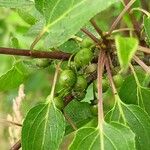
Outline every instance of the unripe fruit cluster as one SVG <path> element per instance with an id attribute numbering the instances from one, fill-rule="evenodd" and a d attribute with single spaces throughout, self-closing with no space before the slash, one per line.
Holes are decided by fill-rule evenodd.
<path id="1" fill-rule="evenodd" d="M 74 62 L 70 62 L 71 66 L 70 66 L 66 69 L 61 72 L 59 78 L 59 83 L 62 88 L 68 90 L 70 93 L 70 90 L 76 99 L 80 100 L 84 98 L 86 93 L 85 94 L 85 90 L 87 87 L 88 83 L 85 76 L 77 71 L 76 69 L 81 69 L 86 67 L 92 61 L 93 57 L 93 53 L 91 49 L 91 47 L 93 44 L 93 42 L 89 39 L 84 39 L 81 44 L 81 48 L 76 54 L 74 57 Z M 59 104 L 60 98 L 56 97 L 55 99 L 54 97 L 54 102 L 56 102 L 56 106 L 60 109 L 61 109 L 64 107 L 62 97 L 61 99 L 60 106 Z M 96 70 L 94 65 L 91 65 L 93 66 L 87 68 L 87 74 L 92 72 L 92 71 Z"/>

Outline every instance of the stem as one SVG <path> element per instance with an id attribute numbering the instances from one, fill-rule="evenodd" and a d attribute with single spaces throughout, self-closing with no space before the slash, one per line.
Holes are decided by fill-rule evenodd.
<path id="1" fill-rule="evenodd" d="M 47 28 L 44 28 L 35 39 L 32 44 L 31 43 L 30 49 L 33 50 L 35 46 L 39 41 L 45 33 L 47 30 Z"/>
<path id="2" fill-rule="evenodd" d="M 148 54 L 150 54 L 150 49 L 146 47 L 140 46 L 138 46 L 138 50 Z"/>
<path id="3" fill-rule="evenodd" d="M 134 14 L 129 13 L 132 23 L 134 27 L 136 35 L 139 37 L 140 40 L 140 33 L 141 29 L 139 23 L 138 23 L 133 15 Z M 124 4 L 127 5 L 130 1 L 131 0 L 124 0 Z M 130 9 L 129 7 L 128 12 L 130 12 L 131 8 Z"/>
<path id="4" fill-rule="evenodd" d="M 91 19 L 90 21 L 93 26 L 97 32 L 101 37 L 103 37 L 103 33 L 101 29 L 99 28 L 94 19 Z"/>
<path id="5" fill-rule="evenodd" d="M 145 71 L 146 72 L 149 74 L 150 74 L 150 70 L 149 66 L 148 66 L 141 60 L 136 56 L 133 57 L 133 58 L 137 64 L 138 63 Z"/>
<path id="6" fill-rule="evenodd" d="M 97 72 L 98 76 L 97 79 L 98 83 L 97 87 L 98 85 L 98 125 L 100 129 L 100 134 L 101 146 L 101 150 L 104 150 L 104 144 L 103 129 L 104 118 L 103 105 L 103 99 L 102 84 L 102 80 L 104 67 L 105 61 L 105 52 L 103 51 L 101 51 L 98 58 L 98 74 Z"/>
<path id="7" fill-rule="evenodd" d="M 150 13 L 147 11 L 141 8 L 133 8 L 130 12 L 132 13 L 134 11 L 139 11 L 145 14 L 145 16 L 146 14 L 148 18 L 150 15 Z"/>
<path id="8" fill-rule="evenodd" d="M 117 96 L 117 92 L 113 79 L 110 67 L 109 57 L 107 55 L 106 63 L 105 63 L 108 77 L 110 83 L 111 89 L 112 87 L 112 91 L 115 97 L 116 94 Z"/>
<path id="9" fill-rule="evenodd" d="M 19 150 L 21 147 L 21 140 L 19 140 L 9 149 L 12 150 Z"/>
<path id="10" fill-rule="evenodd" d="M 56 66 L 56 69 L 54 77 L 51 91 L 50 96 L 50 100 L 51 98 L 53 102 L 53 100 L 55 91 L 55 88 L 56 84 L 59 71 L 60 70 L 60 66 L 61 62 L 57 64 L 59 65 Z M 49 99 L 49 98 L 48 97 L 48 99 Z"/>
<path id="11" fill-rule="evenodd" d="M 120 28 L 122 29 L 117 29 L 112 31 L 112 34 L 115 33 L 127 31 L 134 31 L 134 29 L 132 28 Z"/>
<path id="12" fill-rule="evenodd" d="M 111 71 L 110 64 L 108 56 L 107 56 L 105 65 L 106 67 L 108 77 L 112 90 L 113 93 L 116 101 L 118 105 L 119 111 L 125 124 L 126 124 L 126 119 L 121 105 L 121 101 L 116 88 L 114 83 Z"/>
<path id="13" fill-rule="evenodd" d="M 135 71 L 133 66 L 131 65 L 130 64 L 130 68 L 134 76 L 137 86 L 140 87 L 141 85 Z"/>
<path id="14" fill-rule="evenodd" d="M 84 28 L 82 28 L 81 31 L 82 31 L 88 36 L 97 44 L 101 45 L 101 42 L 94 36 L 96 35 L 94 35 L 86 29 Z"/>
<path id="15" fill-rule="evenodd" d="M 35 58 L 48 58 L 53 59 L 68 60 L 70 58 L 71 54 L 62 52 L 60 51 L 52 51 L 54 52 L 42 51 L 34 50 L 34 51 L 23 49 L 7 48 L 0 47 L 0 54 L 13 55 L 21 56 L 25 56 Z"/>
<path id="16" fill-rule="evenodd" d="M 21 127 L 22 127 L 22 124 L 16 122 L 3 119 L 0 119 L 0 122 L 3 123 L 7 123 Z"/>
<path id="17" fill-rule="evenodd" d="M 105 46 L 110 44 L 107 43 L 109 43 L 105 36 L 103 34 L 102 30 L 99 28 L 94 19 L 91 19 L 90 21 L 93 26 L 97 32 L 101 37 L 103 40 L 103 44 L 104 42 Z M 110 47 L 110 46 L 109 45 L 109 47 Z"/>
<path id="18" fill-rule="evenodd" d="M 128 11 L 135 1 L 136 0 L 131 0 L 125 7 L 118 17 L 117 18 L 113 23 L 108 33 L 110 35 L 112 32 L 116 27 L 122 18 L 124 14 Z"/>
<path id="19" fill-rule="evenodd" d="M 103 51 L 99 54 L 98 63 L 98 74 L 97 72 L 98 76 L 97 77 L 98 83 L 97 87 L 98 85 L 98 113 L 99 121 L 99 125 L 103 123 L 104 119 L 103 108 L 103 104 L 102 89 L 102 80 L 104 67 L 105 59 L 104 60 L 105 56 L 105 54 Z"/>

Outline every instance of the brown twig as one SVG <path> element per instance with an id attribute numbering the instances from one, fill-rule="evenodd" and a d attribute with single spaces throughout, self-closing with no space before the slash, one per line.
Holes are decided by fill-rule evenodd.
<path id="1" fill-rule="evenodd" d="M 90 20 L 90 21 L 93 26 L 97 32 L 102 38 L 103 36 L 103 32 L 102 31 L 98 26 L 93 18 Z"/>
<path id="2" fill-rule="evenodd" d="M 95 43 L 100 45 L 102 43 L 99 41 L 100 40 L 96 38 L 95 35 L 94 35 L 86 29 L 84 28 L 82 28 L 81 31 L 83 32 L 92 39 Z"/>
<path id="3" fill-rule="evenodd" d="M 103 51 L 101 51 L 99 55 L 98 62 L 98 69 L 97 76 L 98 86 L 97 84 L 98 90 L 98 119 L 99 125 L 102 124 L 103 124 L 104 119 L 103 104 L 103 99 L 102 94 L 103 96 L 102 92 L 103 94 L 102 89 L 102 81 L 104 68 L 105 58 L 105 52 Z"/>
<path id="4" fill-rule="evenodd" d="M 0 54 L 13 55 L 22 56 L 26 56 L 36 58 L 48 58 L 53 59 L 68 60 L 70 58 L 71 54 L 62 52 L 60 51 L 55 51 L 51 52 L 45 51 L 41 51 L 35 50 L 31 51 L 31 50 L 22 49 L 8 48 L 0 47 Z"/>
<path id="5" fill-rule="evenodd" d="M 3 119 L 0 119 L 0 122 L 5 123 L 11 124 L 14 125 L 21 127 L 22 127 L 22 124 L 16 122 Z"/>
<path id="6" fill-rule="evenodd" d="M 112 31 L 113 35 L 115 33 L 127 31 L 134 31 L 134 29 L 132 28 L 120 28 L 122 29 L 117 29 Z"/>
<path id="7" fill-rule="evenodd" d="M 138 50 L 148 54 L 150 54 L 150 49 L 146 47 L 140 46 L 138 46 Z"/>
<path id="8" fill-rule="evenodd" d="M 130 18 L 131 18 L 131 21 L 134 27 L 136 35 L 140 38 L 140 32 L 141 30 L 140 25 L 136 19 L 133 15 L 134 14 L 130 13 L 131 8 L 128 9 L 128 10 Z M 124 0 L 124 4 L 127 5 L 130 1 L 131 0 Z"/>
<path id="9" fill-rule="evenodd" d="M 103 34 L 102 30 L 100 28 L 96 23 L 94 19 L 91 19 L 90 21 L 93 26 L 97 32 L 101 37 L 103 41 L 103 42 L 105 45 L 106 47 L 106 45 L 110 47 L 109 43 L 108 45 L 109 42 Z"/>
<path id="10" fill-rule="evenodd" d="M 111 62 L 109 61 L 109 57 L 107 56 L 105 64 L 107 72 L 108 77 L 110 84 L 110 85 L 112 89 L 113 94 L 116 95 L 117 93 L 117 92 L 113 79 L 110 66 Z"/>
<path id="11" fill-rule="evenodd" d="M 97 81 L 98 85 L 97 83 L 98 93 L 98 124 L 100 132 L 100 137 L 101 141 L 103 141 L 104 136 L 103 133 L 104 132 L 103 129 L 104 118 L 103 103 L 103 98 L 102 83 L 103 73 L 104 69 L 105 59 L 106 55 L 104 50 L 101 50 L 100 54 L 99 52 L 98 63 L 98 68 L 97 77 L 98 75 L 97 79 L 98 83 Z M 101 144 L 100 148 L 103 149 L 104 149 L 104 142 L 101 143 Z"/>
<path id="12" fill-rule="evenodd" d="M 137 64 L 138 64 L 146 71 L 144 72 L 150 73 L 150 67 L 148 66 L 141 60 L 136 56 L 133 57 L 133 58 Z"/>
<path id="13" fill-rule="evenodd" d="M 19 140 L 9 149 L 12 150 L 19 150 L 21 147 L 21 140 Z"/>
<path id="14" fill-rule="evenodd" d="M 128 11 L 135 1 L 136 0 L 131 0 L 125 7 L 123 10 L 113 23 L 108 33 L 110 35 L 112 32 L 116 27 L 122 18 L 124 14 Z"/>

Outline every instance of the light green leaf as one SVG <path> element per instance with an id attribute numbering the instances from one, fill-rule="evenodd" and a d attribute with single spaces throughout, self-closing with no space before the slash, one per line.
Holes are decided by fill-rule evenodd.
<path id="1" fill-rule="evenodd" d="M 47 104 L 40 104 L 32 108 L 28 113 L 23 123 L 22 134 L 22 149 L 25 150 L 58 150 L 60 144 L 64 135 L 65 127 L 65 121 L 63 116 L 61 112 L 51 103 Z"/>
<path id="2" fill-rule="evenodd" d="M 21 84 L 23 83 L 26 78 L 26 77 L 28 74 L 28 72 L 24 66 L 22 62 L 19 62 L 15 64 L 11 69 L 1 76 L 0 77 L 0 91 L 4 91 L 9 90 L 15 88 L 16 88 Z"/>
<path id="3" fill-rule="evenodd" d="M 16 8 L 22 8 L 27 7 L 33 5 L 33 2 L 29 0 L 0 0 L 0 7 Z"/>
<path id="4" fill-rule="evenodd" d="M 122 103 L 121 107 L 127 124 L 130 128 L 135 134 L 136 138 L 136 146 L 137 150 L 149 150 L 150 144 L 150 119 L 147 113 L 143 111 L 140 107 L 133 105 L 126 105 Z M 116 104 L 116 107 L 115 107 L 107 114 L 105 118 L 107 121 L 108 122 L 115 121 L 122 122 L 122 119 L 118 108 Z"/>
<path id="5" fill-rule="evenodd" d="M 134 38 L 130 37 L 124 37 L 116 36 L 115 40 L 117 52 L 118 57 L 120 65 L 122 69 L 127 69 L 127 68 L 129 65 L 131 61 L 131 60 L 135 53 L 138 47 L 138 40 Z"/>
<path id="6" fill-rule="evenodd" d="M 36 23 L 37 19 L 29 13 L 29 12 L 22 9 L 18 9 L 18 11 L 17 11 L 20 17 L 27 23 L 31 25 L 34 25 Z"/>
<path id="7" fill-rule="evenodd" d="M 32 36 L 36 35 L 44 28 L 45 20 L 41 19 L 41 20 L 37 22 L 33 25 L 32 25 L 30 29 L 29 27 L 28 33 L 27 31 L 26 36 Z"/>
<path id="8" fill-rule="evenodd" d="M 14 48 L 19 48 L 20 46 L 19 47 L 19 42 L 17 38 L 16 37 L 12 37 L 11 40 L 11 46 Z"/>
<path id="9" fill-rule="evenodd" d="M 122 125 L 117 123 L 113 123 L 111 124 L 104 123 L 103 127 L 104 129 L 103 133 L 104 139 L 103 138 L 104 144 L 104 150 L 135 150 L 135 141 L 134 139 L 135 137 L 132 131 L 128 128 Z M 98 128 L 84 128 L 86 127 L 79 129 L 76 133 L 76 135 L 71 145 L 69 150 L 87 150 L 85 149 L 92 150 L 100 150 L 101 144 L 102 139 L 100 139 L 100 132 Z"/>
<path id="10" fill-rule="evenodd" d="M 45 0 L 36 0 L 35 3 L 36 7 L 44 16 L 46 20 L 46 24 L 43 30 L 44 31 L 48 32 L 48 35 L 45 40 L 47 47 L 54 47 L 58 46 L 62 44 L 70 38 L 76 33 L 80 30 L 81 27 L 85 25 L 85 23 L 93 17 L 93 16 L 107 8 L 114 3 L 118 1 L 118 0 L 105 1 L 101 0 L 74 0 Z"/>
<path id="11" fill-rule="evenodd" d="M 144 17 L 144 27 L 147 38 L 148 43 L 150 44 L 150 17 Z"/>
<path id="12" fill-rule="evenodd" d="M 93 85 L 93 83 L 91 83 L 88 87 L 86 91 L 86 93 L 85 97 L 82 101 L 82 102 L 86 102 L 91 103 L 91 100 L 94 100 Z"/>

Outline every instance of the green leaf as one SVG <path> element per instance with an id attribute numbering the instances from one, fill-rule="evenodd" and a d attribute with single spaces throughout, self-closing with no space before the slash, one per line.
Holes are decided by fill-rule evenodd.
<path id="1" fill-rule="evenodd" d="M 0 77 L 0 91 L 4 91 L 9 90 L 15 88 L 16 88 L 21 84 L 23 83 L 26 78 L 28 74 L 28 72 L 24 66 L 22 62 L 19 62 L 15 64 L 11 69 L 1 76 Z"/>
<path id="2" fill-rule="evenodd" d="M 16 37 L 12 37 L 11 40 L 11 46 L 14 48 L 19 48 L 20 46 L 19 47 L 19 42 L 17 38 Z"/>
<path id="3" fill-rule="evenodd" d="M 91 106 L 87 103 L 82 103 L 76 100 L 71 101 L 67 106 L 66 106 L 64 110 L 68 117 L 73 121 L 77 128 L 79 128 L 91 120 L 93 116 L 92 115 L 90 107 Z M 72 127 L 68 124 L 67 123 L 67 128 L 66 130 L 67 134 L 71 131 L 73 131 Z"/>
<path id="4" fill-rule="evenodd" d="M 127 69 L 127 68 L 129 65 L 131 61 L 131 60 L 135 53 L 138 47 L 138 40 L 134 38 L 130 37 L 126 37 L 116 36 L 115 40 L 117 51 L 117 53 L 120 65 L 122 69 Z"/>
<path id="5" fill-rule="evenodd" d="M 31 25 L 34 25 L 36 23 L 37 19 L 29 13 L 29 12 L 22 9 L 18 9 L 18 11 L 17 11 L 20 17 L 27 23 Z"/>
<path id="6" fill-rule="evenodd" d="M 33 25 L 32 25 L 30 29 L 29 27 L 28 33 L 27 31 L 26 36 L 31 36 L 36 35 L 43 29 L 45 24 L 45 20 L 41 19 L 41 20 L 37 22 Z"/>
<path id="7" fill-rule="evenodd" d="M 133 75 L 130 75 L 130 76 L 126 78 L 120 89 L 119 94 L 120 97 L 123 102 L 127 104 L 134 104 L 139 105 L 142 109 L 143 107 L 143 110 L 147 111 L 148 114 L 150 114 L 150 103 L 149 99 L 150 95 L 150 89 L 137 84 L 135 80 Z M 144 78 L 145 80 L 145 74 L 136 74 L 139 76 L 137 76 L 140 83 L 142 84 L 143 80 Z"/>
<path id="8" fill-rule="evenodd" d="M 58 150 L 60 144 L 64 135 L 65 127 L 65 123 L 64 118 L 61 112 L 51 103 L 47 104 L 40 104 L 32 108 L 28 113 L 23 123 L 22 134 L 22 146 L 23 150 Z"/>
<path id="9" fill-rule="evenodd" d="M 118 1 L 118 0 L 105 1 L 101 0 L 92 0 L 94 1 L 88 0 L 75 0 L 77 1 L 71 0 L 64 0 L 66 1 L 58 0 L 36 0 L 35 3 L 36 8 L 42 13 L 46 20 L 46 24 L 43 30 L 44 31 L 48 32 L 48 35 L 45 40 L 45 44 L 49 47 L 54 47 L 58 46 L 62 44 L 66 41 L 72 36 L 79 31 L 81 27 L 85 25 L 85 23 L 93 17 L 93 16 L 107 8 L 114 3 Z"/>
<path id="10" fill-rule="evenodd" d="M 22 8 L 27 7 L 33 5 L 33 2 L 29 0 L 0 0 L 0 7 L 16 8 Z"/>
<path id="11" fill-rule="evenodd" d="M 137 90 L 137 86 L 138 86 L 135 80 L 134 75 L 129 75 L 124 81 L 119 91 L 119 95 L 121 100 L 127 104 L 136 104 L 138 103 Z M 137 75 L 140 82 L 141 84 L 145 76 L 144 74 L 138 73 Z"/>
<path id="12" fill-rule="evenodd" d="M 100 132 L 98 128 L 83 128 L 79 129 L 76 133 L 76 135 L 71 145 L 69 150 L 87 150 L 85 149 L 92 150 L 99 150 L 101 145 L 101 141 L 105 142 L 104 143 L 104 149 L 107 150 L 135 150 L 135 141 L 134 139 L 135 137 L 132 131 L 128 128 L 123 125 L 116 123 L 109 124 L 105 123 L 104 122 L 103 129 L 104 127 L 103 132 L 104 140 L 100 139 Z"/>
<path id="13" fill-rule="evenodd" d="M 136 146 L 137 150 L 149 150 L 150 144 L 150 119 L 147 113 L 143 111 L 140 107 L 133 105 L 126 105 L 122 103 L 121 108 L 122 106 L 122 112 L 125 118 L 127 124 L 134 133 L 135 133 L 136 137 Z M 119 122 L 123 120 L 121 120 L 121 116 L 118 108 L 117 105 L 106 115 L 105 119 L 108 121 L 106 122 L 117 121 Z"/>
<path id="14" fill-rule="evenodd" d="M 144 27 L 147 38 L 148 43 L 150 44 L 150 17 L 144 17 Z"/>
<path id="15" fill-rule="evenodd" d="M 91 83 L 88 87 L 86 91 L 86 93 L 85 97 L 82 101 L 82 102 L 86 102 L 91 103 L 91 100 L 94 100 L 93 85 L 93 83 Z"/>

